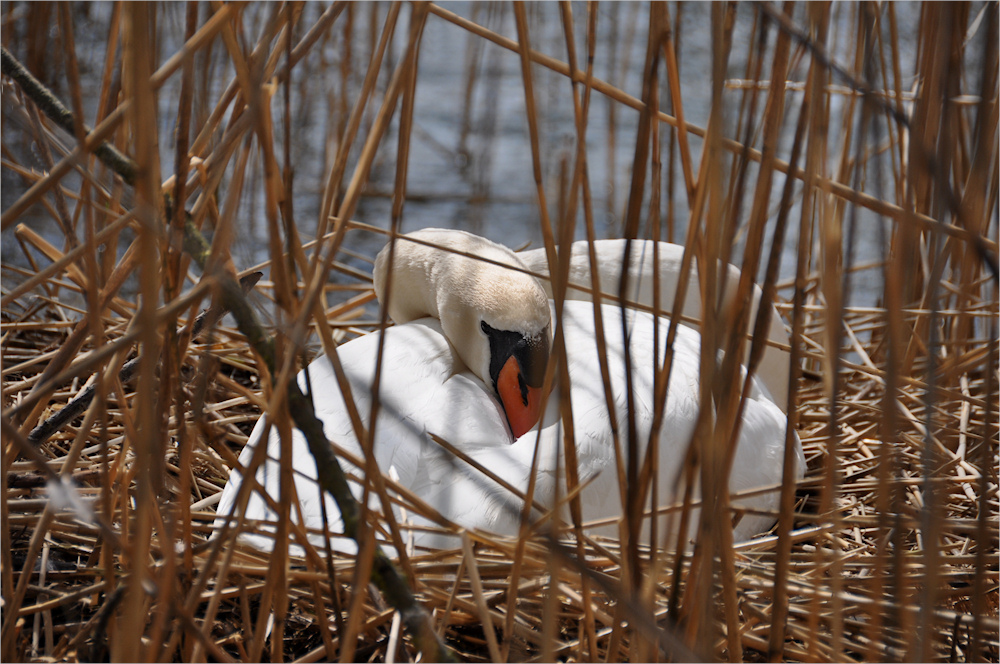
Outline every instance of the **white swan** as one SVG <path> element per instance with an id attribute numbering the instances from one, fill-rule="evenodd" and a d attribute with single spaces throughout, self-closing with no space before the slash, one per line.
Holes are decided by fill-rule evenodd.
<path id="1" fill-rule="evenodd" d="M 654 302 L 654 276 L 659 275 L 659 309 L 665 316 L 671 313 L 680 278 L 684 247 L 660 241 L 658 261 L 654 259 L 654 241 L 634 240 L 629 244 L 629 277 L 627 301 L 651 308 Z M 785 412 L 787 407 L 790 358 L 785 348 L 789 346 L 789 338 L 780 317 L 772 307 L 766 347 L 760 364 L 758 376 L 778 406 Z M 595 241 L 594 246 L 601 293 L 617 299 L 627 243 L 624 239 Z M 591 265 L 586 240 L 572 243 L 567 300 L 591 300 Z M 701 303 L 697 269 L 692 267 L 679 323 L 698 331 L 701 319 Z M 543 248 L 519 253 L 519 257 L 531 272 L 545 276 L 549 275 L 547 256 Z M 728 270 L 723 293 L 721 312 L 733 305 L 741 272 L 736 266 L 727 265 Z M 762 292 L 760 287 L 753 284 L 746 333 L 751 336 Z M 551 282 L 544 278 L 541 283 L 548 297 L 552 298 Z M 744 359 L 749 359 L 750 343 L 748 339 Z"/>
<path id="2" fill-rule="evenodd" d="M 454 444 L 476 462 L 522 492 L 526 490 L 536 446 L 539 456 L 534 503 L 551 507 L 556 496 L 557 460 L 563 449 L 557 394 L 552 394 L 538 430 L 530 430 L 537 411 L 542 367 L 548 356 L 549 304 L 535 279 L 520 272 L 429 247 L 410 240 L 436 245 L 508 265 L 526 265 L 511 250 L 463 232 L 428 229 L 403 237 L 396 245 L 388 311 L 398 324 L 384 331 L 383 376 L 373 452 L 380 469 L 453 523 L 506 535 L 517 534 L 522 501 L 478 470 L 446 453 L 428 435 L 433 434 Z M 581 494 L 584 521 L 621 515 L 621 509 L 609 413 L 601 379 L 593 326 L 593 304 L 585 301 L 567 301 L 563 318 L 580 481 L 589 483 Z M 698 415 L 699 334 L 682 326 L 675 341 L 675 355 L 660 438 L 660 503 L 668 502 Z M 757 383 L 746 405 L 730 486 L 733 492 L 777 484 L 781 481 L 786 417 Z M 660 325 L 656 340 L 652 315 L 632 309 L 629 334 L 637 439 L 644 442 L 650 435 L 655 344 L 664 345 L 668 325 Z M 328 358 L 320 357 L 307 368 L 317 411 L 329 440 L 358 457 L 362 456 Z M 380 332 L 341 345 L 339 353 L 359 411 L 367 426 Z M 292 456 L 302 520 L 309 529 L 324 528 L 314 463 L 301 432 L 293 429 Z M 626 383 L 621 325 L 605 325 L 617 430 L 627 431 Z M 268 441 L 268 460 L 257 470 L 257 480 L 275 500 L 279 494 L 278 436 L 272 429 Z M 774 521 L 770 516 L 748 513 L 737 525 L 733 535 L 740 541 L 763 531 Z M 413 530 L 415 545 L 436 548 L 457 545 L 455 537 L 418 528 Z M 231 514 L 242 476 L 234 471 L 222 494 L 218 514 Z M 247 518 L 273 521 L 276 515 L 256 491 L 245 508 Z M 379 254 L 375 271 L 376 291 L 384 302 L 389 248 Z M 737 503 L 761 511 L 776 510 L 778 498 L 775 491 Z M 261 417 L 239 459 L 248 465 L 267 421 Z M 339 513 L 333 500 L 325 497 L 330 534 L 342 532 Z M 269 549 L 272 541 L 264 534 L 244 536 L 258 548 Z M 604 319 L 619 321 L 619 308 L 604 304 Z M 353 552 L 354 543 L 334 538 L 333 547 Z M 408 521 L 416 527 L 432 524 L 410 511 Z M 795 437 L 798 477 L 804 468 L 803 454 Z M 528 264 L 537 269 L 535 255 L 528 251 Z M 342 463 L 351 473 L 362 475 L 351 463 Z M 304 371 L 298 381 L 306 389 Z"/>

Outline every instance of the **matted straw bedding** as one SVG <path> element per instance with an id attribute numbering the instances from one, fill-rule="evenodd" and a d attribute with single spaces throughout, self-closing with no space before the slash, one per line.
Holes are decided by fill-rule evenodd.
<path id="1" fill-rule="evenodd" d="M 182 660 L 427 661 L 421 639 L 373 570 L 370 548 L 355 557 L 308 547 L 301 557 L 288 552 L 298 534 L 281 530 L 273 555 L 213 534 L 214 506 L 254 422 L 276 397 L 268 381 L 328 347 L 377 328 L 369 262 L 399 218 L 410 140 L 423 136 L 413 67 L 423 30 L 446 26 L 467 41 L 466 101 L 502 78 L 488 65 L 495 52 L 513 60 L 526 121 L 523 154 L 534 161 L 535 243 L 631 235 L 685 241 L 699 260 L 747 261 L 770 284 L 800 366 L 790 414 L 809 466 L 791 494 L 792 517 L 762 537 L 727 548 L 717 536 L 679 557 L 672 546 L 625 545 L 604 536 L 577 542 L 567 510 L 522 542 L 467 533 L 459 550 L 408 553 L 397 565 L 437 635 L 459 658 L 470 661 L 851 660 L 997 661 L 1000 657 L 997 380 L 997 46 L 997 4 L 924 7 L 914 13 L 913 57 L 902 59 L 894 6 L 714 7 L 703 12 L 715 38 L 699 77 L 712 96 L 702 117 L 683 107 L 693 88 L 679 13 L 677 5 L 383 5 L 222 5 L 181 10 L 122 4 L 95 18 L 75 7 L 7 4 L 4 10 L 3 46 L 43 80 L 40 34 L 57 32 L 62 83 L 42 80 L 138 165 L 158 165 L 128 174 L 95 158 L 90 140 L 81 162 L 65 158 L 88 128 L 54 121 L 10 75 L 4 53 L 2 365 L 3 376 L 2 597 L 4 661 Z M 290 79 L 301 103 L 322 97 L 334 116 L 315 188 L 319 223 L 297 225 L 286 193 L 292 186 Z M 612 165 L 617 143 L 631 143 L 630 193 L 604 196 L 579 165 L 598 158 L 574 147 L 548 162 L 544 134 L 559 115 L 542 113 L 542 75 L 564 84 L 566 133 L 605 140 Z M 230 317 L 208 316 L 200 335 L 190 333 L 228 271 L 266 273 L 248 298 L 279 336 L 272 370 Z M 211 237 L 215 272 L 197 267 L 173 211 L 176 200 Z M 93 384 L 92 404 L 39 443 L 30 432 Z M 79 47 L 81 22 L 98 22 L 110 37 L 106 62 Z M 170 80 L 180 92 L 158 106 L 173 109 L 178 135 L 156 121 L 154 90 Z M 489 195 L 480 154 L 474 182 L 457 196 L 481 213 Z M 787 229 L 783 271 L 765 269 L 778 226 Z M 593 199 L 622 214 L 595 235 Z M 83 64 L 96 84 L 97 120 L 81 96 Z M 586 127 L 583 119 L 600 94 L 609 125 Z M 632 89 L 625 85 L 630 42 L 643 41 Z M 241 234 L 261 240 L 264 263 L 240 253 Z M 726 343 L 726 312 L 710 312 L 704 323 Z M 615 52 L 607 78 L 588 68 L 588 48 L 599 62 Z M 743 49 L 745 72 L 711 68 Z M 175 146 L 184 159 L 160 163 L 156 144 Z M 139 46 L 154 35 L 163 40 L 156 58 Z M 614 113 L 633 114 L 630 129 L 615 128 Z M 614 39 L 596 39 L 605 21 L 614 21 Z M 292 425 L 286 409 L 274 409 L 279 427 Z M 296 321 L 306 344 L 293 346 Z M 316 307 L 303 304 L 315 286 Z"/>

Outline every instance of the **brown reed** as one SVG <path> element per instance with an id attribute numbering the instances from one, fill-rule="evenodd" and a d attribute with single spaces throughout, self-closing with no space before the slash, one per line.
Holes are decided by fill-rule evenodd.
<path id="1" fill-rule="evenodd" d="M 5 4 L 3 153 L 2 438 L 0 576 L 3 660 L 413 660 L 420 644 L 382 594 L 369 585 L 377 529 L 397 546 L 399 567 L 442 641 L 468 661 L 722 659 L 988 661 L 1000 660 L 997 379 L 998 51 L 998 4 L 920 5 L 915 40 L 905 40 L 894 4 L 716 5 L 704 13 L 713 37 L 708 62 L 696 60 L 683 30 L 695 9 L 668 4 L 502 5 L 463 11 L 451 5 L 335 2 L 325 7 L 307 4 L 115 5 L 102 19 L 106 50 L 82 46 L 83 5 Z M 498 80 L 487 64 L 508 58 L 525 89 L 523 165 L 530 155 L 539 238 L 549 258 L 558 314 L 569 265 L 559 247 L 574 239 L 684 237 L 686 265 L 730 261 L 743 266 L 742 295 L 758 280 L 791 331 L 790 424 L 802 441 L 809 467 L 804 481 L 784 481 L 779 522 L 769 535 L 738 544 L 711 523 L 734 510 L 726 486 L 744 390 L 739 364 L 758 363 L 767 321 L 758 321 L 750 355 L 744 354 L 744 308 L 718 308 L 719 275 L 703 269 L 703 400 L 716 402 L 715 418 L 706 409 L 673 505 L 648 504 L 656 456 L 618 455 L 616 472 L 625 482 L 620 538 L 598 537 L 579 515 L 573 427 L 567 426 L 561 504 L 544 523 L 511 540 L 463 530 L 461 549 L 407 551 L 408 523 L 392 519 L 391 504 L 460 532 L 367 460 L 337 452 L 366 473 L 352 478 L 380 498 L 383 513 L 365 511 L 358 557 L 313 547 L 293 521 L 282 522 L 268 556 L 236 539 L 261 525 L 239 521 L 219 537 L 213 508 L 252 426 L 263 411 L 285 439 L 294 424 L 283 386 L 318 348 L 338 364 L 338 345 L 387 323 L 372 316 L 371 239 L 399 233 L 408 203 L 467 195 L 414 192 L 408 181 L 417 143 L 426 140 L 419 98 L 432 26 L 469 40 L 461 123 L 440 152 L 469 155 L 479 116 L 497 122 L 476 100 Z M 198 336 L 196 315 L 218 301 L 226 277 L 266 269 L 251 301 L 267 314 L 278 352 L 270 369 L 247 340 L 250 332 L 218 319 Z M 317 105 L 331 112 L 319 176 L 308 180 L 292 142 L 296 117 Z M 633 139 L 619 120 L 637 117 L 627 197 L 593 179 L 594 145 L 608 146 L 611 177 L 624 165 L 615 148 Z M 559 179 L 549 160 L 552 99 L 568 99 L 574 145 Z M 39 445 L 28 441 L 31 430 L 87 388 L 95 395 L 85 412 Z M 268 260 L 244 266 L 237 240 L 251 232 L 260 200 Z M 183 242 L 185 220 L 213 236 L 208 265 L 193 267 Z M 75 513 L 48 499 L 47 482 L 69 482 L 94 515 Z M 10 71 L 23 61 L 63 105 L 43 104 Z M 488 200 L 491 157 L 484 153 L 469 199 Z M 373 224 L 363 209 L 388 190 L 392 216 Z M 548 383 L 569 381 L 558 334 Z M 640 536 L 652 514 L 673 514 L 674 528 Z M 295 209 L 304 188 L 317 194 L 316 220 Z M 701 519 L 697 547 L 678 545 L 691 518 Z M 354 431 L 369 449 L 373 438 L 354 406 Z M 706 496 L 700 518 L 690 513 L 695 481 Z M 712 92 L 706 115 L 696 115 L 698 85 Z M 781 257 L 794 256 L 793 278 L 779 279 Z M 644 37 L 646 57 L 634 68 L 632 42 Z M 285 516 L 297 507 L 287 491 L 274 506 Z M 658 390 L 665 390 L 670 350 L 658 366 Z M 601 228 L 599 200 L 620 223 Z M 619 301 L 594 280 L 594 300 Z M 861 302 L 859 284 L 875 280 L 877 291 Z M 120 372 L 132 358 L 139 366 L 133 382 Z M 161 165 L 161 146 L 169 146 L 174 164 Z M 388 163 L 392 190 L 377 179 Z M 607 124 L 592 120 L 606 104 Z"/>

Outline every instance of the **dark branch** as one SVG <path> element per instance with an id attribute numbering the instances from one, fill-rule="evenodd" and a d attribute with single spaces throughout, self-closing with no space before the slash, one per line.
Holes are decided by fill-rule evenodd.
<path id="1" fill-rule="evenodd" d="M 14 79 L 25 93 L 45 115 L 70 134 L 75 135 L 74 121 L 72 112 L 22 65 L 4 46 L 2 50 L 2 73 Z M 134 185 L 137 168 L 135 162 L 123 154 L 107 142 L 102 142 L 94 151 L 94 155 L 120 176 L 127 184 Z M 85 132 L 90 133 L 92 128 L 84 126 Z"/>
<path id="2" fill-rule="evenodd" d="M 28 435 L 28 441 L 35 445 L 40 445 L 49 439 L 53 434 L 85 411 L 92 401 L 96 390 L 96 384 L 92 384 L 58 411 L 42 423 L 35 427 Z M 223 305 L 219 307 L 210 307 L 201 312 L 195 320 L 192 331 L 192 337 L 197 337 L 204 328 L 206 321 L 226 315 L 227 311 Z M 136 357 L 124 364 L 119 372 L 119 378 L 123 384 L 129 384 L 134 377 L 140 358 Z M 254 272 L 241 278 L 240 283 L 244 294 L 248 294 L 264 274 L 260 272 Z"/>
<path id="3" fill-rule="evenodd" d="M 359 505 L 350 489 L 345 475 L 325 434 L 322 423 L 315 415 L 312 399 L 300 390 L 297 380 L 291 379 L 285 386 L 289 412 L 296 426 L 304 435 L 317 467 L 318 482 L 335 501 L 341 513 L 345 534 L 362 546 L 359 529 Z M 436 635 L 429 616 L 413 595 L 407 582 L 381 548 L 375 546 L 372 579 L 391 606 L 399 611 L 404 623 L 427 660 L 432 661 L 451 661 L 453 656 Z M 275 349 L 273 340 L 265 335 L 252 309 L 234 279 L 226 273 L 219 276 L 222 304 L 232 313 L 240 330 L 247 338 L 251 346 L 262 358 L 274 379 L 276 375 Z M 210 252 L 209 244 L 189 220 L 185 230 L 185 249 L 204 271 Z"/>
<path id="4" fill-rule="evenodd" d="M 289 411 L 297 428 L 303 433 L 316 463 L 319 483 L 335 500 L 342 516 L 345 534 L 359 543 L 359 505 L 349 487 L 344 473 L 323 430 L 322 422 L 316 417 L 311 399 L 300 391 L 297 381 L 293 378 L 284 386 L 274 385 L 275 389 L 286 388 Z M 427 612 L 414 596 L 406 580 L 380 548 L 375 547 L 372 579 L 386 599 L 400 614 L 415 643 L 427 661 L 454 661 L 454 655 L 437 636 Z M 276 374 L 275 346 L 273 339 L 266 335 L 238 282 L 227 273 L 219 275 L 221 306 L 235 317 L 239 330 L 245 335 L 250 345 L 261 357 L 273 378 Z M 47 116 L 73 134 L 73 116 L 59 100 L 25 69 L 7 50 L 2 48 L 3 72 L 16 80 L 25 92 Z M 128 183 L 133 185 L 137 166 L 134 162 L 109 146 L 104 144 L 93 153 Z M 185 227 L 184 248 L 204 272 L 210 253 L 210 245 L 189 219 Z"/>

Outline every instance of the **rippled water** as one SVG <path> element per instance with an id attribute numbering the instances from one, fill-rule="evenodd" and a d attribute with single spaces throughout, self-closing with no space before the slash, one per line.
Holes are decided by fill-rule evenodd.
<path id="1" fill-rule="evenodd" d="M 429 16 L 421 45 L 403 231 L 430 226 L 463 227 L 514 247 L 540 243 L 540 214 L 533 172 L 522 73 L 518 54 L 475 36 L 439 16 Z M 292 155 L 295 221 L 304 240 L 314 235 L 323 187 L 336 147 L 334 127 L 345 120 L 340 107 L 345 17 L 341 15 L 325 42 L 297 67 L 292 89 Z M 628 190 L 639 112 L 594 92 L 588 117 L 588 163 L 597 236 L 619 236 Z M 576 134 L 570 85 L 566 78 L 537 65 L 533 69 L 544 190 L 553 224 L 559 218 L 560 192 L 571 176 Z M 594 75 L 639 98 L 646 45 L 647 3 L 598 3 Z M 711 70 L 710 7 L 707 3 L 684 3 L 676 28 L 684 108 L 687 122 L 704 127 L 708 121 Z M 84 92 L 95 93 L 83 100 L 91 125 L 96 109 L 111 4 L 97 3 L 76 9 L 74 21 Z M 268 259 L 260 160 L 253 158 L 238 218 L 239 230 L 233 250 L 235 264 L 243 269 Z M 396 167 L 397 117 L 381 148 L 355 219 L 387 228 Z M 353 31 L 348 98 L 354 103 L 372 48 L 372 35 L 382 31 L 387 5 L 351 5 Z M 557 3 L 528 3 L 531 46 L 564 62 L 566 47 Z M 445 3 L 444 8 L 514 40 L 517 36 L 512 7 L 506 3 Z M 755 11 L 751 5 L 739 5 L 728 74 L 734 79 L 745 79 L 748 55 L 755 40 Z M 172 131 L 180 77 L 175 76 L 159 92 L 162 172 L 168 175 L 174 162 Z M 177 50 L 183 37 L 184 5 L 159 4 L 160 62 Z M 220 43 L 211 53 L 212 73 L 196 99 L 196 112 L 207 113 L 232 75 Z M 834 5 L 833 47 L 833 54 L 841 63 L 851 63 L 853 36 L 845 33 L 855 24 L 856 4 Z M 668 196 L 669 169 L 664 164 L 663 216 L 676 218 L 675 237 L 681 238 L 689 211 L 678 166 L 674 175 L 673 196 Z M 25 164 L 39 166 L 32 144 L 14 133 L 23 132 L 4 90 L 4 142 Z M 912 71 L 919 5 L 898 4 L 903 72 Z M 393 67 L 405 48 L 410 8 L 405 6 L 379 84 L 379 91 L 362 128 L 369 127 Z M 876 217 L 861 213 L 856 261 L 868 261 L 882 256 Z M 252 4 L 245 10 L 242 37 L 249 50 L 274 7 Z M 586 64 L 586 4 L 572 3 L 579 63 Z M 61 236 L 48 214 L 38 206 L 21 220 L 61 243 Z M 367 233 L 351 232 L 346 247 L 371 257 L 385 240 Z M 779 157 L 787 159 L 801 92 L 789 93 L 784 122 L 786 137 Z M 3 169 L 3 207 L 7 207 L 27 188 L 15 174 Z M 727 91 L 728 134 L 735 135 L 742 91 Z M 284 110 L 282 90 L 271 102 L 280 160 Z M 24 264 L 9 230 L 3 234 L 3 261 Z M 298 38 L 327 6 L 306 3 Z M 860 289 L 873 295 L 882 290 L 876 277 L 861 277 Z M 58 58 L 53 56 L 54 89 L 66 95 Z M 744 204 L 748 211 L 757 167 L 750 167 Z M 806 58 L 791 70 L 790 79 L 804 82 Z M 776 209 L 784 179 L 776 177 L 770 205 Z M 692 154 L 699 159 L 702 141 L 691 135 Z M 786 276 L 795 268 L 789 253 L 781 269 Z M 867 184 L 871 194 L 887 198 L 890 192 L 875 190 L 874 180 Z M 365 262 L 345 256 L 344 262 L 366 270 Z M 582 212 L 575 234 L 583 238 Z M 834 95 L 833 114 L 844 99 Z M 670 132 L 663 130 L 666 156 Z M 805 24 L 804 7 L 795 18 Z M 768 44 L 773 47 L 774 31 L 769 31 Z M 335 273 L 330 280 L 351 279 Z M 794 247 L 794 233 L 786 243 Z"/>

